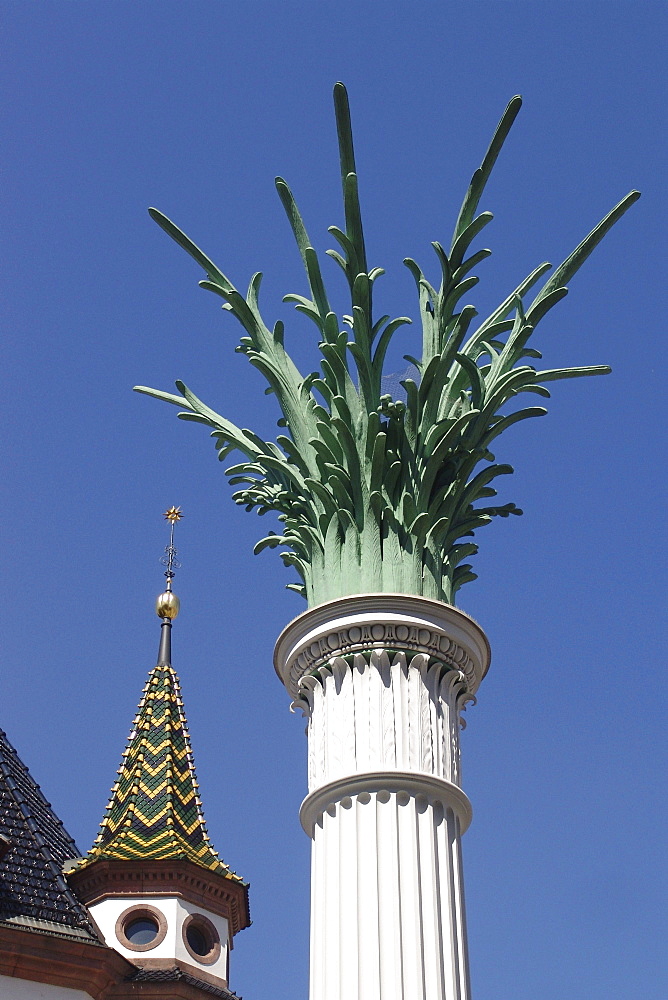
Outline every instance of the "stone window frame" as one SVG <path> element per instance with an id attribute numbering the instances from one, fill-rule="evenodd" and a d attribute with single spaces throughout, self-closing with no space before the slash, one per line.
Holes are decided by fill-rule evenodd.
<path id="1" fill-rule="evenodd" d="M 190 913 L 182 925 L 182 937 L 185 948 L 193 960 L 202 965 L 211 965 L 220 959 L 221 951 L 221 943 L 219 931 L 210 919 L 201 913 Z M 188 942 L 187 935 L 188 928 L 194 925 L 205 936 L 210 945 L 209 951 L 204 955 L 200 955 L 193 950 Z"/>
<path id="2" fill-rule="evenodd" d="M 164 914 L 157 908 L 148 904 L 142 903 L 128 907 L 120 914 L 115 924 L 115 933 L 118 940 L 124 948 L 136 952 L 146 952 L 152 950 L 162 943 L 166 935 L 168 926 Z M 125 928 L 134 920 L 144 918 L 155 920 L 158 925 L 157 935 L 149 942 L 144 944 L 135 944 L 126 937 Z"/>

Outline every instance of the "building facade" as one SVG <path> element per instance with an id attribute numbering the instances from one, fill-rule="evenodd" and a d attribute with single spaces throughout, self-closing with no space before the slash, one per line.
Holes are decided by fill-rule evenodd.
<path id="1" fill-rule="evenodd" d="M 206 831 L 178 677 L 171 664 L 171 626 L 179 607 L 168 576 L 167 590 L 158 599 L 157 610 L 162 622 L 158 664 L 150 671 L 97 840 L 83 857 L 4 733 L 0 730 L 0 997 L 4 1000 L 129 1000 L 137 997 L 232 1000 L 237 995 L 229 991 L 229 958 L 234 935 L 250 924 L 247 884 L 219 859 Z"/>

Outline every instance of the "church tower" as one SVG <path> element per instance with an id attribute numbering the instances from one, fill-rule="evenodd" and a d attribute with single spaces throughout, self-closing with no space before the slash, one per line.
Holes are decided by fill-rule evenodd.
<path id="1" fill-rule="evenodd" d="M 157 599 L 156 610 L 161 620 L 161 635 L 157 665 L 150 671 L 98 837 L 84 860 L 69 875 L 69 883 L 98 926 L 106 943 L 139 968 L 128 987 L 127 996 L 153 995 L 148 983 L 155 982 L 162 998 L 181 996 L 183 984 L 194 990 L 187 995 L 232 997 L 228 990 L 230 952 L 234 935 L 250 924 L 247 884 L 222 862 L 211 843 L 205 825 L 178 677 L 171 664 L 171 628 L 179 610 L 179 600 L 172 590 L 176 551 L 173 544 L 174 525 L 182 515 L 177 507 L 164 514 L 171 524 L 170 545 L 166 548 L 167 588 Z"/>

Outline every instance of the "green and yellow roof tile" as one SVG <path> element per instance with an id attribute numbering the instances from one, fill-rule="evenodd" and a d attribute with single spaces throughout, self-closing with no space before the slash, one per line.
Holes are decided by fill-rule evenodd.
<path id="1" fill-rule="evenodd" d="M 170 664 L 158 664 L 149 675 L 114 787 L 97 838 L 87 856 L 79 866 L 79 870 L 98 860 L 185 859 L 241 884 L 243 880 L 223 863 L 210 842 L 204 820 L 178 677 Z"/>

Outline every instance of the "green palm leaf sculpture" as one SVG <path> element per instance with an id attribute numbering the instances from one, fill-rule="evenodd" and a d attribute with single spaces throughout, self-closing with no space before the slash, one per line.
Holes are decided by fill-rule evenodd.
<path id="1" fill-rule="evenodd" d="M 244 329 L 238 349 L 263 373 L 281 408 L 284 434 L 269 442 L 211 410 L 179 380 L 178 395 L 140 386 L 136 390 L 181 407 L 179 417 L 209 426 L 221 461 L 236 450 L 244 459 L 227 470 L 236 502 L 261 513 L 276 512 L 284 530 L 259 540 L 254 551 L 282 546 L 282 560 L 297 571 L 301 582 L 288 585 L 305 596 L 310 606 L 348 594 L 388 591 L 420 595 L 452 603 L 461 584 L 476 578 L 467 559 L 478 550 L 470 537 L 493 518 L 522 513 L 513 503 L 495 505 L 494 479 L 513 471 L 509 465 L 497 464 L 489 446 L 513 423 L 546 413 L 541 405 L 501 412 L 520 392 L 549 396 L 545 383 L 560 379 L 608 373 L 606 366 L 538 370 L 532 362 L 542 355 L 528 344 L 536 325 L 567 292 L 566 285 L 600 241 L 640 194 L 631 191 L 595 228 L 529 300 L 529 293 L 552 266 L 543 262 L 481 323 L 473 306 L 459 304 L 479 280 L 470 273 L 491 251 L 484 249 L 467 255 L 475 238 L 493 217 L 488 211 L 477 214 L 481 194 L 522 102 L 518 96 L 510 101 L 464 198 L 448 252 L 440 243 L 433 243 L 440 271 L 439 284 L 432 284 L 414 259 L 404 260 L 416 282 L 422 326 L 422 358 L 409 358 L 418 374 L 404 380 L 405 402 L 382 392 L 383 364 L 390 341 L 407 318 L 374 317 L 372 306 L 374 283 L 384 270 L 368 267 L 360 209 L 348 98 L 344 85 L 337 83 L 334 92 L 346 229 L 329 228 L 340 249 L 326 251 L 342 268 L 350 290 L 351 314 L 339 318 L 330 307 L 318 260 L 288 184 L 279 177 L 275 182 L 305 267 L 310 295 L 286 295 L 317 327 L 321 357 L 319 371 L 303 376 L 285 349 L 283 323 L 266 326 L 257 304 L 262 274 L 253 275 L 245 298 L 209 258 L 161 212 L 150 208 L 151 217 L 202 267 L 207 277 L 199 285 L 219 295 Z"/>

